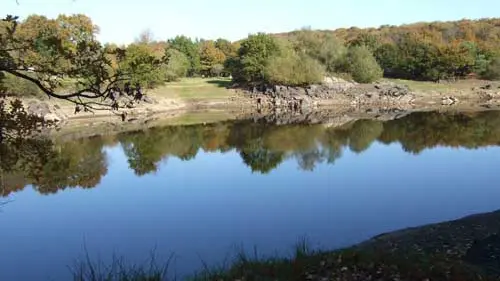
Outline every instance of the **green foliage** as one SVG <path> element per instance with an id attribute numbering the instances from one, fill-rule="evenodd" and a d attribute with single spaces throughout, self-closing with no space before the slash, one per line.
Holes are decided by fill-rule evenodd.
<path id="1" fill-rule="evenodd" d="M 190 64 L 190 68 L 187 75 L 192 76 L 200 71 L 201 65 L 200 60 L 200 56 L 198 43 L 193 41 L 192 39 L 185 36 L 181 35 L 167 41 L 169 46 L 168 45 L 167 50 L 171 48 L 177 50 L 185 55 L 189 60 Z"/>
<path id="2" fill-rule="evenodd" d="M 331 34 L 322 34 L 314 31 L 306 30 L 302 30 L 295 33 L 292 39 L 297 50 L 317 60 L 325 66 L 326 71 L 333 73 L 339 71 L 345 57 L 347 50 L 342 41 Z"/>
<path id="3" fill-rule="evenodd" d="M 170 49 L 166 51 L 165 79 L 169 82 L 178 80 L 178 79 L 186 76 L 190 67 L 190 63 L 188 58 L 182 53 L 174 49 Z"/>
<path id="4" fill-rule="evenodd" d="M 500 80 L 500 56 L 498 57 L 492 58 L 487 65 L 485 70 L 481 73 L 481 76 L 486 79 L 493 80 Z"/>
<path id="5" fill-rule="evenodd" d="M 348 46 L 353 47 L 366 46 L 372 53 L 380 47 L 380 43 L 379 39 L 376 35 L 364 32 L 359 34 L 356 38 L 349 42 Z"/>
<path id="6" fill-rule="evenodd" d="M 251 35 L 241 43 L 241 46 L 238 52 L 238 56 L 228 64 L 228 68 L 232 71 L 233 80 L 237 82 L 252 83 L 260 83 L 265 81 L 265 74 L 266 68 L 269 62 L 269 59 L 279 54 L 279 47 L 276 39 L 269 35 L 261 33 L 257 33 L 259 34 Z"/>
<path id="7" fill-rule="evenodd" d="M 43 95 L 42 91 L 33 83 L 27 80 L 19 78 L 13 75 L 6 73 L 0 81 L 0 93 L 10 96 L 27 97 L 42 97 Z"/>
<path id="8" fill-rule="evenodd" d="M 159 62 L 146 45 L 142 44 L 131 44 L 126 49 L 124 58 L 119 62 L 120 68 L 124 71 L 132 74 L 130 81 L 134 84 L 138 83 L 144 87 L 152 88 L 162 84 L 164 82 L 165 74 L 165 66 Z"/>
<path id="9" fill-rule="evenodd" d="M 227 58 L 232 57 L 236 57 L 237 55 L 238 49 L 236 45 L 225 39 L 220 38 L 215 41 L 215 47 L 223 52 L 224 56 Z"/>
<path id="10" fill-rule="evenodd" d="M 323 80 L 324 70 L 323 66 L 319 62 L 304 54 L 298 54 L 292 50 L 282 50 L 280 55 L 275 57 L 271 58 L 266 68 L 266 79 L 270 84 L 297 86 L 302 86 L 319 83 Z"/>
<path id="11" fill-rule="evenodd" d="M 353 47 L 349 49 L 347 59 L 347 68 L 356 82 L 363 83 L 370 83 L 382 78 L 383 72 L 381 68 L 378 64 L 376 60 L 368 48 L 364 46 L 360 46 L 358 47 Z"/>

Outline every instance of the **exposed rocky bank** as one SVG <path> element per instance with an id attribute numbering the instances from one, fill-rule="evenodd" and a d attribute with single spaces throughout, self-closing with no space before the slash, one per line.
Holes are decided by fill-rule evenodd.
<path id="1" fill-rule="evenodd" d="M 305 87 L 294 87 L 278 85 L 256 87 L 245 91 L 254 101 L 255 106 L 259 110 L 290 111 L 306 112 L 325 106 L 347 106 L 355 108 L 371 107 L 371 108 L 407 110 L 429 106 L 451 106 L 461 103 L 493 105 L 500 104 L 500 83 L 488 83 L 480 87 L 475 87 L 465 91 L 460 91 L 450 94 L 445 94 L 437 92 L 430 92 L 416 91 L 407 86 L 390 82 L 379 82 L 371 84 L 360 84 L 343 80 L 339 78 L 325 78 L 324 84 Z"/>

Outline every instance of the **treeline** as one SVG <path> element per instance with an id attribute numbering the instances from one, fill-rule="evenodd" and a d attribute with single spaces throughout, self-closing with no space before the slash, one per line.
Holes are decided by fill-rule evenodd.
<path id="1" fill-rule="evenodd" d="M 328 128 L 322 125 L 290 125 L 282 126 L 262 124 L 247 121 L 229 122 L 204 125 L 172 126 L 151 129 L 144 131 L 123 133 L 115 136 L 98 137 L 54 145 L 48 141 L 34 140 L 26 140 L 9 144 L 0 144 L 0 167 L 4 172 L 0 177 L 0 196 L 6 196 L 31 184 L 33 188 L 42 194 L 51 194 L 63 189 L 76 187 L 89 188 L 97 186 L 108 171 L 108 162 L 104 147 L 119 144 L 123 148 L 129 167 L 136 175 L 141 176 L 155 172 L 172 157 L 187 161 L 194 159 L 200 151 L 211 152 L 222 152 L 233 151 L 239 154 L 243 162 L 253 172 L 266 174 L 275 169 L 284 161 L 294 160 L 302 170 L 309 171 L 314 170 L 316 166 L 323 163 L 334 164 L 346 150 L 361 153 L 369 148 L 371 144 L 378 141 L 385 144 L 399 143 L 404 151 L 417 155 L 426 149 L 437 147 L 461 147 L 471 149 L 500 144 L 500 111 L 487 111 L 475 113 L 450 113 L 428 112 L 414 113 L 399 119 L 384 122 L 375 120 L 360 120 L 335 128 Z"/>
<path id="2" fill-rule="evenodd" d="M 426 22 L 397 26 L 384 25 L 378 28 L 370 28 L 362 29 L 358 28 L 340 29 L 332 31 L 318 31 L 318 36 L 327 36 L 332 35 L 344 41 L 349 46 L 363 45 L 368 47 L 374 54 L 378 63 L 384 70 L 384 76 L 388 77 L 421 80 L 431 80 L 463 78 L 471 74 L 481 78 L 495 80 L 500 78 L 500 18 L 492 19 L 466 20 L 443 22 Z M 293 36 L 293 32 L 285 37 Z"/>
<path id="3" fill-rule="evenodd" d="M 91 45 L 86 48 L 103 48 L 112 67 L 126 73 L 133 73 L 132 82 L 150 88 L 185 77 L 212 77 L 221 76 L 232 77 L 234 82 L 244 85 L 274 84 L 295 85 L 299 86 L 322 82 L 326 75 L 339 75 L 362 83 L 375 81 L 383 76 L 395 78 L 436 81 L 444 79 L 462 79 L 471 75 L 486 79 L 500 79 L 500 19 L 486 19 L 473 21 L 439 22 L 397 26 L 383 26 L 377 29 L 340 29 L 333 31 L 319 31 L 304 29 L 284 34 L 254 34 L 235 43 L 221 38 L 216 40 L 193 39 L 183 36 L 162 40 L 154 40 L 151 32 L 144 32 L 131 44 L 124 46 L 113 44 L 98 46 Z M 50 64 L 50 71 L 72 75 L 69 64 L 78 62 L 64 59 L 64 55 L 75 53 L 79 42 L 94 42 L 98 29 L 86 15 L 61 15 L 54 19 L 33 15 L 18 24 L 15 41 L 30 42 L 30 52 L 23 54 L 23 62 L 27 69 L 44 67 Z M 15 80 L 12 76 L 0 73 L 0 86 L 5 93 L 17 86 L 17 92 L 37 94 L 37 87 Z M 54 47 L 54 41 L 67 43 Z M 6 32 L 4 28 L 0 28 L 0 36 Z"/>

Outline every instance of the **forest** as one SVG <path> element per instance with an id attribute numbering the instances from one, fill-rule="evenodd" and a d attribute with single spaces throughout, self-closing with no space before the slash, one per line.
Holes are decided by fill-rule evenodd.
<path id="1" fill-rule="evenodd" d="M 305 28 L 288 33 L 276 34 L 256 33 L 234 43 L 222 38 L 214 40 L 191 38 L 182 35 L 163 40 L 154 40 L 153 34 L 147 30 L 137 36 L 136 40 L 128 45 L 102 44 L 96 39 L 99 29 L 88 16 L 80 15 L 61 15 L 53 19 L 38 15 L 32 15 L 21 21 L 14 17 L 6 17 L 0 24 L 0 91 L 8 95 L 38 95 L 42 93 L 78 101 L 72 97 L 81 97 L 85 91 L 95 93 L 92 97 L 105 95 L 101 88 L 108 89 L 110 84 L 122 86 L 125 80 L 143 87 L 151 88 L 185 77 L 231 77 L 233 82 L 241 86 L 261 84 L 273 84 L 303 86 L 321 82 L 326 75 L 340 76 L 362 83 L 369 83 L 384 77 L 432 81 L 463 79 L 472 77 L 493 80 L 500 79 L 500 19 L 465 20 L 450 22 L 437 22 L 363 29 L 353 28 L 328 31 Z M 55 94 L 60 89 L 72 90 L 72 94 L 64 96 Z"/>

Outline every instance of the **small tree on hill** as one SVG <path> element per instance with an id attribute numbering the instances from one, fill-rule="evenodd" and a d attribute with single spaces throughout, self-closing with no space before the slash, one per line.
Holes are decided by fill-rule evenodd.
<path id="1" fill-rule="evenodd" d="M 383 72 L 373 55 L 367 47 L 363 46 L 357 46 L 349 49 L 346 66 L 355 81 L 361 83 L 370 83 L 382 78 Z"/>

